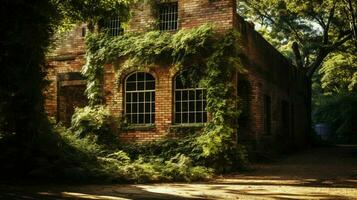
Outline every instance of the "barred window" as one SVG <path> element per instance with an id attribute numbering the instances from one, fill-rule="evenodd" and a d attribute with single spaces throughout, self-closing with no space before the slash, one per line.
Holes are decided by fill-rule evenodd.
<path id="1" fill-rule="evenodd" d="M 166 30 L 177 30 L 178 28 L 178 4 L 177 2 L 173 2 L 171 3 L 161 3 L 159 6 L 159 17 L 158 15 L 159 21 L 159 30 L 165 31 Z"/>
<path id="2" fill-rule="evenodd" d="M 109 20 L 106 26 L 108 33 L 111 36 L 118 36 L 122 34 L 123 32 L 123 28 L 122 30 L 120 19 L 118 18 L 113 19 Z"/>
<path id="3" fill-rule="evenodd" d="M 183 77 L 187 77 L 187 71 L 176 76 L 174 89 L 175 91 L 175 124 L 179 124 L 204 123 L 207 122 L 206 99 L 206 89 L 198 87 L 198 84 L 196 84 L 184 79 Z"/>
<path id="4" fill-rule="evenodd" d="M 155 78 L 151 74 L 143 72 L 135 72 L 127 77 L 125 84 L 125 115 L 127 120 L 129 124 L 154 124 L 155 120 Z"/>

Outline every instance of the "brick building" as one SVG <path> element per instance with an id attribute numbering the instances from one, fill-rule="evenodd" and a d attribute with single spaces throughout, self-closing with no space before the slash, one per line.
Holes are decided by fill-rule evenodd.
<path id="1" fill-rule="evenodd" d="M 248 73 L 244 74 L 237 73 L 234 79 L 238 95 L 243 101 L 243 113 L 239 121 L 240 127 L 237 131 L 237 138 L 240 143 L 247 144 L 258 150 L 270 148 L 275 144 L 290 146 L 302 146 L 306 143 L 309 126 L 308 99 L 307 89 L 309 84 L 304 75 L 255 31 L 253 24 L 244 21 L 236 12 L 236 0 L 177 0 L 159 4 L 157 12 L 152 12 L 153 7 L 148 4 L 137 4 L 133 10 L 133 15 L 128 26 L 124 31 L 135 31 L 142 32 L 154 26 L 163 31 L 172 31 L 196 27 L 206 23 L 214 23 L 217 28 L 223 31 L 234 28 L 240 32 L 242 37 L 245 57 L 242 62 Z M 165 136 L 172 127 L 181 127 L 200 126 L 207 121 L 205 89 L 186 85 L 176 77 L 179 72 L 167 67 L 154 68 L 146 71 L 132 71 L 119 78 L 121 84 L 118 86 L 113 65 L 106 65 L 104 70 L 103 83 L 103 91 L 105 102 L 113 116 L 125 116 L 132 125 L 130 129 L 120 132 L 119 137 L 124 140 L 137 141 L 151 140 Z M 86 31 L 85 25 L 78 25 L 48 58 L 48 78 L 51 82 L 45 93 L 46 97 L 45 106 L 49 115 L 68 125 L 75 106 L 84 106 L 87 102 L 84 93 L 86 81 L 80 76 L 80 71 L 85 62 L 84 36 Z M 119 20 L 111 20 L 110 25 L 110 33 L 114 37 L 122 32 Z M 158 17 L 152 14 L 158 12 Z"/>

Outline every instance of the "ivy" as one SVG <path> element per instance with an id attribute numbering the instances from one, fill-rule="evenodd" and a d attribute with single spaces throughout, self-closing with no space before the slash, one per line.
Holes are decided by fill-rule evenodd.
<path id="1" fill-rule="evenodd" d="M 166 32 L 152 31 L 144 33 L 130 33 L 117 37 L 110 37 L 102 33 L 91 33 L 87 38 L 87 62 L 82 71 L 88 82 L 87 92 L 91 105 L 101 104 L 101 79 L 104 65 L 109 64 L 113 64 L 121 60 L 126 60 L 117 71 L 118 78 L 127 70 L 143 68 L 162 67 L 175 67 L 179 70 L 190 70 L 190 74 L 194 74 L 191 78 L 198 80 L 201 79 L 200 84 L 207 89 L 207 109 L 210 114 L 210 120 L 205 126 L 201 134 L 196 137 L 196 144 L 201 150 L 201 155 L 205 160 L 209 160 L 217 164 L 226 163 L 232 160 L 227 154 L 228 151 L 233 152 L 234 148 L 232 137 L 236 126 L 236 119 L 241 112 L 237 107 L 237 100 L 232 82 L 233 75 L 238 71 L 243 70 L 240 64 L 241 47 L 239 42 L 240 36 L 236 31 L 232 30 L 224 32 L 216 31 L 212 25 L 203 25 L 197 28 L 181 30 L 173 34 Z"/>

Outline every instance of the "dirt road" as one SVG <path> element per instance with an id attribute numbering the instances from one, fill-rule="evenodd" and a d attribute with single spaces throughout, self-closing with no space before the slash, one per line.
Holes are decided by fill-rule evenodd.
<path id="1" fill-rule="evenodd" d="M 357 146 L 338 146 L 340 147 L 314 149 L 304 153 L 293 155 L 274 163 L 268 164 L 254 165 L 255 170 L 251 172 L 243 174 L 235 174 L 218 178 L 209 182 L 186 184 L 153 184 L 131 185 L 97 185 L 75 186 L 45 186 L 41 185 L 35 186 L 16 186 L 0 185 L 0 199 L 19 199 L 23 200 L 28 199 L 107 199 L 112 200 L 135 199 L 357 199 Z"/>

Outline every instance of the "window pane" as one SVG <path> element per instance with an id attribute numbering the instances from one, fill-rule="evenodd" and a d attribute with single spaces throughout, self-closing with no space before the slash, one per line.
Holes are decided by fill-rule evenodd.
<path id="1" fill-rule="evenodd" d="M 151 103 L 152 108 L 151 108 L 154 113 L 155 111 L 155 103 Z"/>
<path id="2" fill-rule="evenodd" d="M 195 114 L 193 113 L 189 113 L 189 123 L 195 123 Z"/>
<path id="3" fill-rule="evenodd" d="M 137 90 L 144 90 L 145 88 L 144 89 L 145 82 L 138 82 L 137 86 L 138 86 Z"/>
<path id="4" fill-rule="evenodd" d="M 144 114 L 139 114 L 139 119 L 138 123 L 141 124 L 145 123 L 144 122 Z"/>
<path id="5" fill-rule="evenodd" d="M 128 82 L 136 81 L 136 74 L 134 74 L 130 75 L 127 79 L 127 83 Z"/>
<path id="6" fill-rule="evenodd" d="M 188 123 L 188 113 L 183 113 L 182 115 L 182 119 L 181 123 Z"/>
<path id="7" fill-rule="evenodd" d="M 152 123 L 150 122 L 151 118 L 151 115 L 149 114 L 145 114 L 145 123 Z"/>
<path id="8" fill-rule="evenodd" d="M 176 113 L 175 116 L 175 122 L 177 123 L 181 123 L 181 113 Z"/>
<path id="9" fill-rule="evenodd" d="M 155 88 L 155 82 L 153 81 L 148 81 L 150 82 L 146 82 L 146 90 L 154 90 Z"/>
<path id="10" fill-rule="evenodd" d="M 139 96 L 139 102 L 144 102 L 144 92 L 143 94 L 142 92 L 138 94 Z"/>
<path id="11" fill-rule="evenodd" d="M 188 100 L 188 91 L 183 91 L 182 94 L 182 100 Z"/>
<path id="12" fill-rule="evenodd" d="M 137 113 L 138 111 L 138 105 L 139 104 L 135 103 L 133 104 L 132 105 L 132 113 Z"/>
<path id="13" fill-rule="evenodd" d="M 188 103 L 186 102 L 182 102 L 182 110 L 183 112 L 187 112 L 188 110 Z"/>
<path id="14" fill-rule="evenodd" d="M 151 111 L 150 106 L 152 104 L 148 103 L 145 103 L 145 112 L 148 113 Z"/>
<path id="15" fill-rule="evenodd" d="M 203 111 L 203 106 L 202 108 L 203 104 L 202 101 L 197 101 L 196 104 L 196 111 Z"/>
<path id="16" fill-rule="evenodd" d="M 126 102 L 131 102 L 132 100 L 131 95 L 132 94 L 128 93 L 126 95 Z"/>
<path id="17" fill-rule="evenodd" d="M 198 100 L 202 99 L 202 90 L 196 90 L 196 100 Z"/>
<path id="18" fill-rule="evenodd" d="M 193 91 L 189 91 L 189 98 L 188 96 L 189 100 L 195 100 L 195 92 Z"/>
<path id="19" fill-rule="evenodd" d="M 134 82 L 129 82 L 131 83 L 127 83 L 126 87 L 126 91 L 135 91 L 136 89 L 136 83 Z"/>
<path id="20" fill-rule="evenodd" d="M 150 94 L 150 92 L 145 92 L 145 101 L 147 102 L 151 101 Z"/>
<path id="21" fill-rule="evenodd" d="M 176 101 L 180 101 L 181 99 L 181 91 L 176 91 L 175 94 L 175 99 Z"/>
<path id="22" fill-rule="evenodd" d="M 181 105 L 181 103 L 180 102 L 176 102 L 175 107 L 176 111 L 179 112 L 182 110 Z"/>
<path id="23" fill-rule="evenodd" d="M 144 103 L 139 103 L 139 113 L 144 113 Z"/>
<path id="24" fill-rule="evenodd" d="M 197 111 L 195 109 L 195 103 L 196 102 L 193 101 L 189 102 L 189 111 L 193 112 Z"/>
<path id="25" fill-rule="evenodd" d="M 150 74 L 146 73 L 146 81 L 155 81 L 154 77 Z"/>
<path id="26" fill-rule="evenodd" d="M 137 81 L 144 81 L 145 79 L 145 74 L 147 74 L 143 72 L 139 72 L 138 74 L 137 72 Z"/>
<path id="27" fill-rule="evenodd" d="M 132 102 L 138 102 L 138 93 L 132 93 L 132 98 L 133 96 Z"/>
<path id="28" fill-rule="evenodd" d="M 202 123 L 202 117 L 203 117 L 202 113 L 196 113 L 196 123 Z"/>

